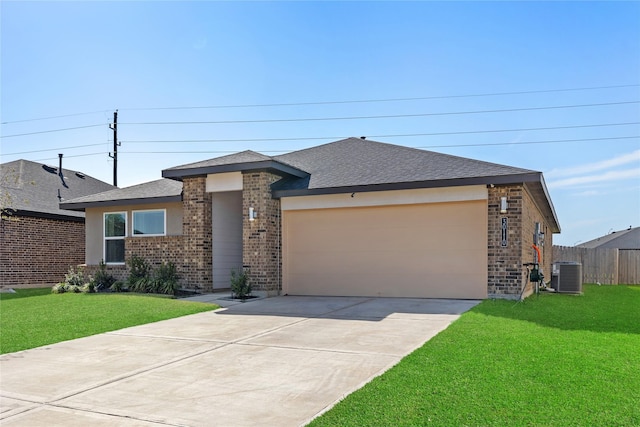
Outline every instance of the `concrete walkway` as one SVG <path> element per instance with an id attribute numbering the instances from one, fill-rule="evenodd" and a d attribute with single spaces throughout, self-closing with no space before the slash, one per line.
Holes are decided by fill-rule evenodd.
<path id="1" fill-rule="evenodd" d="M 474 306 L 478 301 L 336 297 L 296 297 L 287 296 L 252 301 L 223 309 L 154 323 L 0 356 L 0 422 L 1 426 L 212 426 L 297 426 L 305 424 L 344 397 L 399 362 L 401 358 L 444 329 L 463 312 Z"/>

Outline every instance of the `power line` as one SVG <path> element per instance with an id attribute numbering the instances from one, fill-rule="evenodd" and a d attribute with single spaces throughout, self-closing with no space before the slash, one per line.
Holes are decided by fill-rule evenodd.
<path id="1" fill-rule="evenodd" d="M 89 115 L 108 112 L 108 110 L 102 110 L 100 111 L 87 112 L 77 113 L 73 113 L 61 115 L 51 116 L 36 118 L 0 122 L 2 125 L 18 123 L 37 121 L 62 118 L 72 117 L 85 115 Z"/>
<path id="2" fill-rule="evenodd" d="M 525 128 L 462 131 L 422 133 L 368 135 L 369 138 L 407 137 L 430 136 L 459 135 L 491 133 L 521 132 L 526 131 L 554 130 L 584 128 L 605 127 L 636 125 L 640 124 L 640 120 L 636 122 L 630 122 L 599 124 L 592 124 L 561 126 L 547 127 Z M 149 143 L 193 143 L 216 142 L 265 142 L 288 141 L 323 140 L 334 140 L 343 139 L 349 136 L 340 136 L 304 137 L 288 138 L 257 138 L 235 139 L 210 139 L 188 140 L 142 140 L 120 141 L 128 144 Z M 39 153 L 43 152 L 64 150 L 104 145 L 104 143 L 96 143 L 94 144 L 88 144 L 26 151 L 20 152 L 4 153 L 5 156 Z"/>
<path id="3" fill-rule="evenodd" d="M 104 126 L 104 124 L 100 123 L 102 124 L 95 124 L 75 127 L 58 129 L 49 130 L 26 133 L 9 135 L 4 135 L 0 136 L 0 138 L 7 138 L 25 136 L 39 134 L 57 132 L 87 128 L 102 126 Z"/>
<path id="4" fill-rule="evenodd" d="M 511 112 L 577 108 L 618 105 L 631 104 L 638 104 L 640 101 L 623 101 L 619 102 L 601 103 L 537 107 L 516 108 L 510 109 L 482 110 L 454 112 L 421 113 L 417 114 L 382 115 L 372 116 L 325 117 L 321 118 L 302 118 L 280 119 L 231 120 L 210 121 L 154 122 L 139 122 L 119 123 L 126 125 L 185 125 L 208 124 L 258 123 L 289 122 L 318 121 L 347 120 L 372 119 L 395 118 L 420 117 L 433 116 L 456 115 Z"/>
<path id="5" fill-rule="evenodd" d="M 94 153 L 89 153 L 74 155 L 65 155 L 64 158 L 86 157 L 91 156 L 102 155 L 109 154 L 106 152 L 98 152 Z M 58 158 L 56 157 L 54 158 L 47 158 L 32 160 L 36 162 L 51 160 L 55 160 Z"/>
<path id="6" fill-rule="evenodd" d="M 640 84 L 625 84 L 623 85 L 611 85 L 586 87 L 553 89 L 487 93 L 452 95 L 431 96 L 398 98 L 388 98 L 356 100 L 319 101 L 287 103 L 245 104 L 217 105 L 207 106 L 156 107 L 124 108 L 118 109 L 121 111 L 145 111 L 168 110 L 211 109 L 273 107 L 290 106 L 321 105 L 363 103 L 396 102 L 444 99 L 483 97 L 550 93 L 595 90 L 638 87 Z M 26 122 L 37 121 L 95 114 L 109 112 L 110 108 L 98 111 L 84 112 L 17 120 L 0 122 L 2 125 Z"/>
<path id="7" fill-rule="evenodd" d="M 550 93 L 604 89 L 635 87 L 640 86 L 640 84 L 630 84 L 628 85 L 617 85 L 575 88 L 571 88 L 540 90 L 505 92 L 453 95 L 433 96 L 398 98 L 391 98 L 356 100 L 323 101 L 311 102 L 283 103 L 251 104 L 225 105 L 203 106 L 162 107 L 136 108 L 129 108 L 121 109 L 121 111 L 142 111 L 165 110 L 211 109 L 238 108 L 275 107 L 288 106 L 321 105 L 361 103 L 396 102 L 408 101 L 425 100 L 481 97 L 515 95 L 543 93 Z"/>
<path id="8" fill-rule="evenodd" d="M 466 111 L 458 112 L 445 112 L 391 115 L 365 116 L 335 117 L 313 118 L 271 119 L 243 120 L 203 121 L 163 122 L 139 122 L 119 123 L 126 125 L 183 125 L 206 124 L 260 123 L 285 122 L 320 121 L 370 119 L 399 118 L 436 116 L 493 113 L 545 110 L 577 108 L 633 104 L 638 104 L 640 101 L 621 101 L 619 102 L 582 104 L 578 104 L 557 106 L 531 107 L 507 109 L 485 110 Z M 94 124 L 90 125 L 40 131 L 19 134 L 5 135 L 0 136 L 0 138 L 8 138 L 80 129 L 102 126 L 105 124 Z"/>
<path id="9" fill-rule="evenodd" d="M 640 121 L 637 122 L 612 123 L 606 124 L 593 124 L 564 126 L 508 129 L 486 130 L 423 133 L 397 134 L 366 135 L 371 138 L 400 137 L 434 136 L 472 134 L 512 132 L 550 130 L 603 127 L 633 125 L 640 124 Z M 236 139 L 208 139 L 186 140 L 126 140 L 121 142 L 136 144 L 139 143 L 191 143 L 214 142 L 264 142 L 287 141 L 317 140 L 334 139 L 342 139 L 348 136 L 340 136 L 306 137 L 284 138 L 258 138 Z"/>
<path id="10" fill-rule="evenodd" d="M 410 147 L 409 148 L 425 149 L 426 148 L 445 148 L 468 147 L 502 146 L 515 145 L 549 144 L 554 143 L 581 142 L 590 142 L 608 140 L 615 140 L 638 139 L 640 135 L 632 135 L 630 136 L 609 137 L 595 138 L 572 139 L 556 140 L 534 141 L 506 142 L 494 143 L 459 144 L 443 145 L 434 145 Z M 121 152 L 121 154 L 213 154 L 223 154 L 236 153 L 238 150 L 205 150 L 201 151 L 129 151 Z M 75 155 L 70 155 L 64 157 L 66 158 L 79 157 L 83 157 L 109 154 L 106 152 L 99 152 L 95 153 L 90 153 Z M 299 149 L 290 149 L 286 150 L 260 150 L 264 153 L 286 153 L 298 150 Z M 32 161 L 41 161 L 54 160 L 58 158 L 43 158 Z"/>
<path id="11" fill-rule="evenodd" d="M 521 145 L 544 144 L 574 142 L 589 142 L 607 140 L 635 139 L 640 138 L 640 135 L 635 135 L 633 136 L 607 137 L 597 138 L 569 139 L 559 140 L 555 140 L 514 142 L 492 143 L 466 144 L 439 145 L 435 145 L 414 147 L 415 148 L 436 148 L 459 147 L 471 147 L 494 146 Z"/>
<path id="12" fill-rule="evenodd" d="M 21 152 L 8 153 L 4 153 L 4 155 L 15 155 L 28 154 L 44 152 L 51 151 L 55 151 L 71 149 L 90 147 L 103 145 L 105 143 L 98 143 L 94 144 L 89 144 L 72 146 L 52 148 L 48 149 L 38 150 L 25 151 Z"/>
<path id="13" fill-rule="evenodd" d="M 579 142 L 588 142 L 608 140 L 612 140 L 635 139 L 640 138 L 640 135 L 632 135 L 630 136 L 592 138 L 570 139 L 555 140 L 533 141 L 508 142 L 494 143 L 453 144 L 447 145 L 433 145 L 410 147 L 413 148 L 441 148 L 464 147 L 502 146 L 513 145 L 521 145 L 544 144 L 556 143 Z M 123 154 L 218 154 L 235 153 L 238 151 L 232 150 L 202 150 L 200 151 L 127 151 Z M 261 152 L 270 153 L 289 152 L 298 150 L 261 150 Z"/>

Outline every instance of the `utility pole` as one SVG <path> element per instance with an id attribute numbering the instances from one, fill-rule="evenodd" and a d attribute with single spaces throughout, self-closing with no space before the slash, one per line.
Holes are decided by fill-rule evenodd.
<path id="1" fill-rule="evenodd" d="M 108 126 L 112 129 L 114 134 L 113 139 L 114 146 L 113 150 L 113 154 L 109 153 L 109 157 L 113 158 L 113 185 L 117 187 L 117 149 L 120 144 L 117 138 L 117 120 L 118 112 L 117 109 L 114 113 L 114 118 L 113 123 Z"/>

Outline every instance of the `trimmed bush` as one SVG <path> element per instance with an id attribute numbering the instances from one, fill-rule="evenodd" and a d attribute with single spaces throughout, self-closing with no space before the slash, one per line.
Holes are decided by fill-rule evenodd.
<path id="1" fill-rule="evenodd" d="M 102 259 L 99 265 L 99 269 L 91 280 L 90 282 L 94 288 L 97 292 L 106 290 L 110 289 L 112 285 L 117 281 L 111 274 L 107 273 L 106 269 L 106 265 Z M 93 293 L 93 290 L 89 291 Z"/>
<path id="2" fill-rule="evenodd" d="M 154 277 L 155 291 L 162 294 L 175 295 L 177 292 L 179 287 L 178 282 L 178 277 L 175 265 L 171 262 L 164 263 L 157 268 L 154 273 Z"/>
<path id="3" fill-rule="evenodd" d="M 244 270 L 236 269 L 232 269 L 231 271 L 230 286 L 232 291 L 236 297 L 241 299 L 245 299 L 250 295 L 252 291 L 252 287 L 250 283 L 249 278 L 247 274 Z"/>

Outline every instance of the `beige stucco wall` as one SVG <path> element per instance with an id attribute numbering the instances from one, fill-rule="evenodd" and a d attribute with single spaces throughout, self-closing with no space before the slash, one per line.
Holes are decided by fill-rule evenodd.
<path id="1" fill-rule="evenodd" d="M 87 208 L 85 214 L 86 236 L 86 264 L 91 265 L 98 264 L 103 258 L 103 214 L 111 212 L 127 212 L 127 236 L 132 236 L 132 211 L 142 210 L 166 209 L 166 234 L 169 236 L 182 235 L 183 227 L 183 207 L 182 202 L 173 202 L 175 203 L 130 205 L 122 206 L 114 206 L 103 208 Z M 137 237 L 143 239 L 148 237 L 142 236 Z"/>
<path id="2" fill-rule="evenodd" d="M 487 200 L 488 195 L 486 186 L 482 185 L 468 186 L 433 188 L 410 189 L 402 190 L 331 194 L 307 196 L 283 197 L 281 201 L 282 210 L 320 209 L 333 208 L 365 207 L 391 205 L 399 205 L 450 202 L 478 200 Z"/>
<path id="3" fill-rule="evenodd" d="M 436 298 L 486 298 L 487 238 L 487 200 L 468 201 L 350 208 L 283 210 L 283 293 L 302 295 L 339 295 Z"/>

